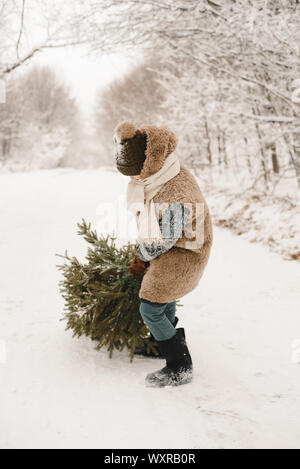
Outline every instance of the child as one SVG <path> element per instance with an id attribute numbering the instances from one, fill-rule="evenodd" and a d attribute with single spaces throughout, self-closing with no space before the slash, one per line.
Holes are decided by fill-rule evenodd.
<path id="1" fill-rule="evenodd" d="M 212 242 L 212 228 L 210 215 L 205 201 L 194 177 L 178 160 L 177 156 L 173 153 L 177 145 L 177 137 L 167 126 L 147 125 L 137 129 L 133 123 L 126 121 L 118 125 L 114 133 L 116 166 L 121 173 L 131 177 L 127 192 L 127 207 L 136 217 L 138 229 L 138 248 L 137 253 L 130 267 L 131 275 L 144 275 L 139 295 L 141 300 L 140 312 L 143 319 L 157 343 L 161 356 L 166 359 L 166 366 L 162 369 L 146 376 L 146 385 L 153 387 L 175 386 L 191 382 L 193 369 L 191 357 L 187 347 L 183 328 L 176 329 L 177 320 L 175 316 L 177 300 L 193 290 L 199 282 L 209 258 Z"/>

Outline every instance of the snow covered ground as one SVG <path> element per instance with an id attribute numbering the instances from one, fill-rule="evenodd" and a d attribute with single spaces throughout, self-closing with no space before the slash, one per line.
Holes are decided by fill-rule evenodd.
<path id="1" fill-rule="evenodd" d="M 300 190 L 294 197 L 284 196 L 267 195 L 257 191 L 251 190 L 234 190 L 221 185 L 208 187 L 207 200 L 211 210 L 215 225 L 228 228 L 235 233 L 243 238 L 251 242 L 261 243 L 267 246 L 270 250 L 280 254 L 285 260 L 291 260 L 300 261 L 300 200 L 299 196 Z"/>
<path id="2" fill-rule="evenodd" d="M 144 386 L 145 374 L 161 366 L 161 360 L 139 358 L 130 363 L 126 352 L 115 354 L 111 360 L 105 351 L 96 352 L 90 339 L 73 339 L 70 332 L 64 332 L 65 324 L 59 321 L 63 305 L 58 289 L 59 273 L 56 269 L 55 253 L 63 253 L 67 247 L 70 254 L 82 256 L 87 248 L 84 241 L 76 235 L 76 224 L 83 217 L 101 230 L 101 202 L 109 202 L 126 189 L 126 178 L 106 170 L 81 171 L 55 170 L 0 175 L 0 260 L 1 264 L 0 277 L 0 448 L 285 448 L 300 448 L 300 365 L 292 362 L 293 344 L 300 336 L 300 263 L 285 261 L 261 245 L 251 244 L 223 229 L 215 228 L 215 243 L 210 263 L 198 289 L 183 299 L 183 307 L 179 309 L 180 324 L 185 326 L 189 346 L 194 360 L 195 378 L 191 384 L 177 388 L 149 389 Z"/>

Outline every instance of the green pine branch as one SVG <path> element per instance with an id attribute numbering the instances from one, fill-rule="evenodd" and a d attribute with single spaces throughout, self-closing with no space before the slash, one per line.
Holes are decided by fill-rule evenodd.
<path id="1" fill-rule="evenodd" d="M 142 277 L 132 277 L 128 268 L 136 252 L 137 246 L 129 243 L 120 248 L 116 247 L 115 238 L 109 235 L 104 237 L 91 229 L 91 225 L 83 219 L 78 225 L 78 233 L 89 244 L 84 264 L 75 257 L 70 257 L 66 250 L 65 255 L 57 255 L 65 260 L 64 264 L 57 266 L 62 274 L 62 279 L 59 284 L 60 291 L 65 302 L 62 320 L 66 320 L 66 330 L 72 330 L 74 337 L 88 336 L 97 343 L 96 350 L 106 347 L 111 358 L 114 350 L 121 351 L 125 348 L 129 349 L 129 355 L 132 361 L 136 346 L 142 346 L 147 338 L 149 332 L 142 319 L 139 312 L 139 306 L 140 302 L 138 294 L 141 285 Z M 155 344 L 147 343 L 149 352 L 157 352 Z"/>

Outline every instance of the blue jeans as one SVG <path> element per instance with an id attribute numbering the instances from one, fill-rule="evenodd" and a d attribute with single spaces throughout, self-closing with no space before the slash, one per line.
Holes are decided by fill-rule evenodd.
<path id="1" fill-rule="evenodd" d="M 171 338 L 176 335 L 176 330 L 173 325 L 175 321 L 176 305 L 176 301 L 168 303 L 153 303 L 142 299 L 140 306 L 140 311 L 142 318 L 156 340 L 159 341 L 167 340 Z"/>

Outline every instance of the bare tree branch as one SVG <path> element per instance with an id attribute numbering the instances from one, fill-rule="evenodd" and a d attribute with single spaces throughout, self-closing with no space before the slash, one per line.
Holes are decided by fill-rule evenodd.
<path id="1" fill-rule="evenodd" d="M 22 0 L 21 20 L 20 28 L 18 37 L 16 45 L 16 52 L 17 58 L 20 62 L 19 49 L 19 48 L 23 32 L 24 23 L 25 5 L 25 0 Z"/>
<path id="2" fill-rule="evenodd" d="M 180 51 L 191 58 L 197 62 L 199 62 L 208 66 L 214 68 L 219 71 L 225 73 L 234 77 L 242 80 L 259 86 L 263 88 L 273 95 L 280 99 L 284 101 L 293 108 L 294 115 L 300 118 L 300 112 L 295 109 L 295 104 L 293 100 L 288 96 L 277 90 L 272 88 L 268 85 L 262 81 L 250 77 L 240 73 L 233 70 L 225 69 L 223 66 L 215 64 L 212 61 L 210 62 L 200 57 L 193 54 L 179 46 L 175 45 L 171 39 L 170 45 L 175 49 Z"/>
<path id="3" fill-rule="evenodd" d="M 0 76 L 3 75 L 9 74 L 31 59 L 35 54 L 41 50 L 40 48 L 35 48 L 33 50 L 20 60 L 12 65 L 3 70 L 0 71 Z"/>
<path id="4" fill-rule="evenodd" d="M 297 119 L 291 117 L 285 116 L 268 116 L 260 115 L 248 114 L 240 112 L 230 111 L 230 109 L 227 113 L 241 117 L 244 117 L 250 119 L 257 120 L 263 122 L 292 123 L 296 123 Z"/>

